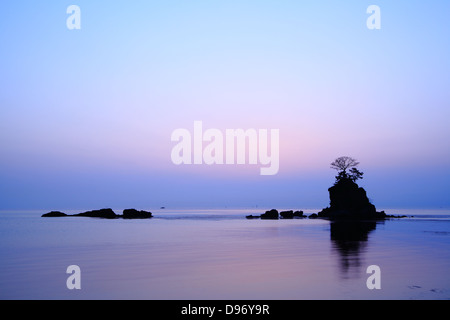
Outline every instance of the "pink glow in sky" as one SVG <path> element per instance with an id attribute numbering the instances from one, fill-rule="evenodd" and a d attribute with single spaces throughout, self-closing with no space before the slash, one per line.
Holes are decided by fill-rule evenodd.
<path id="1" fill-rule="evenodd" d="M 335 172 L 329 169 L 329 163 L 339 156 L 348 155 L 357 158 L 366 174 L 363 182 L 382 205 L 411 206 L 450 206 L 445 191 L 450 185 L 449 105 L 450 43 L 448 17 L 450 6 L 447 1 L 413 3 L 379 1 L 382 10 L 382 29 L 369 31 L 366 26 L 368 3 L 321 1 L 310 3 L 286 0 L 278 2 L 263 1 L 175 2 L 170 4 L 162 1 L 105 4 L 79 0 L 83 24 L 80 30 L 68 30 L 65 24 L 66 14 L 64 6 L 48 3 L 21 2 L 5 4 L 0 17 L 1 42 L 0 65 L 2 90 L 0 94 L 0 191 L 4 208 L 52 207 L 55 202 L 72 207 L 136 201 L 148 206 L 172 202 L 180 206 L 250 206 L 259 202 L 321 206 L 327 199 L 326 190 L 333 181 Z M 171 160 L 171 133 L 178 128 L 192 129 L 195 120 L 201 120 L 206 128 L 225 129 L 280 129 L 280 167 L 277 176 L 259 177 L 259 165 L 207 165 L 175 166 Z M 420 202 L 415 198 L 425 183 L 427 188 Z M 394 200 L 388 195 L 396 192 L 402 195 Z M 206 202 L 203 194 L 214 194 Z"/>

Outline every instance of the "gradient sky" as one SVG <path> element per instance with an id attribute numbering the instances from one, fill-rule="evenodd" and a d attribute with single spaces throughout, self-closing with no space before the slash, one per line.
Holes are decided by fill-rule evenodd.
<path id="1" fill-rule="evenodd" d="M 261 207 L 322 208 L 329 204 L 327 188 L 334 182 L 335 172 L 328 166 L 337 156 L 348 155 L 359 160 L 365 178 L 360 182 L 377 208 L 450 208 L 450 89 L 450 1 L 436 1 L 229 0 L 205 1 L 85 1 L 70 1 L 8 1 L 0 11 L 0 209 L 89 209 L 103 207 L 123 208 L 194 207 Z M 280 129 L 280 170 L 277 176 L 259 176 L 259 165 L 175 166 L 171 160 L 171 133 L 178 128 L 192 129 L 195 120 L 201 120 L 205 129 Z M 71 3 L 81 7 L 81 30 L 68 30 L 66 9 Z M 381 30 L 368 30 L 366 8 L 372 4 L 381 7 Z"/>

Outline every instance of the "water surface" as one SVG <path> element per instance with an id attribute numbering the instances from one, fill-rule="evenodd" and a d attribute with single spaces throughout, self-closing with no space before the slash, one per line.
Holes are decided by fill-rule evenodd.
<path id="1" fill-rule="evenodd" d="M 276 299 L 450 299 L 450 212 L 410 211 L 415 217 L 354 225 L 332 223 L 321 219 L 267 220 L 246 220 L 245 216 L 256 211 L 238 210 L 153 210 L 155 217 L 149 220 L 108 220 L 82 217 L 40 218 L 41 212 L 0 212 L 0 299 Z M 369 265 L 378 265 L 381 269 L 381 290 L 369 290 L 366 285 L 367 276 L 366 270 Z M 81 290 L 68 290 L 66 268 L 70 265 L 78 265 L 81 269 Z"/>

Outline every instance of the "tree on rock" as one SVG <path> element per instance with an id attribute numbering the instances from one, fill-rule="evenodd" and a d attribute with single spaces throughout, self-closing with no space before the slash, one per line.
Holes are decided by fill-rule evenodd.
<path id="1" fill-rule="evenodd" d="M 330 206 L 318 213 L 318 217 L 322 218 L 337 219 L 385 219 L 385 212 L 377 212 L 375 206 L 370 202 L 365 190 L 356 183 L 357 180 L 362 178 L 363 173 L 355 167 L 360 163 L 351 157 L 340 157 L 331 163 L 331 168 L 338 170 L 338 174 L 334 185 L 328 189 L 330 201 Z"/>
<path id="2" fill-rule="evenodd" d="M 347 179 L 355 182 L 359 179 L 362 179 L 363 173 L 356 168 L 359 164 L 357 160 L 347 156 L 341 156 L 331 163 L 331 168 L 339 171 L 336 177 L 336 183 L 344 179 Z M 349 170 L 349 172 L 346 171 Z"/>

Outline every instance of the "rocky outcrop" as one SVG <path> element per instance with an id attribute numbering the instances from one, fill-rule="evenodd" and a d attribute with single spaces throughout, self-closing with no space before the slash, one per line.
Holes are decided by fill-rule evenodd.
<path id="1" fill-rule="evenodd" d="M 266 219 L 277 220 L 279 218 L 279 214 L 277 210 L 276 209 L 272 209 L 272 210 L 267 211 L 263 214 L 261 215 L 261 219 Z"/>
<path id="2" fill-rule="evenodd" d="M 123 209 L 123 214 L 122 218 L 125 219 L 145 219 L 152 218 L 152 213 L 148 211 L 144 211 L 144 210 L 139 211 L 135 209 L 125 209 L 124 211 Z"/>
<path id="3" fill-rule="evenodd" d="M 272 209 L 272 210 L 267 211 L 263 214 L 259 215 L 260 216 L 250 215 L 246 216 L 247 219 L 260 219 L 258 218 L 265 220 L 275 220 L 279 219 L 279 214 L 277 210 L 276 209 Z"/>
<path id="4" fill-rule="evenodd" d="M 143 210 L 139 211 L 135 209 L 127 209 L 123 210 L 123 215 L 117 215 L 112 209 L 108 208 L 107 209 L 103 209 L 88 211 L 72 215 L 68 215 L 62 212 L 57 211 L 53 211 L 42 215 L 42 217 L 88 217 L 92 218 L 113 219 L 121 218 L 126 219 L 147 219 L 153 217 L 151 212 Z"/>
<path id="5" fill-rule="evenodd" d="M 109 209 L 105 209 L 95 210 L 89 211 L 73 215 L 75 216 L 90 217 L 94 218 L 98 218 L 113 219 L 118 218 L 118 217 L 112 209 L 108 208 Z"/>
<path id="6" fill-rule="evenodd" d="M 289 211 L 284 211 L 280 212 L 280 214 L 281 218 L 286 219 L 293 219 L 294 217 L 298 218 L 302 218 L 305 217 L 303 211 L 295 211 L 291 210 Z"/>
<path id="7" fill-rule="evenodd" d="M 280 218 L 285 219 L 301 218 L 305 218 L 307 216 L 305 216 L 303 211 L 296 211 L 294 212 L 293 210 L 285 211 L 278 212 L 278 210 L 274 209 L 267 211 L 263 214 L 257 216 L 255 215 L 249 215 L 245 217 L 248 219 L 257 219 L 259 218 L 269 220 L 276 220 Z"/>
<path id="8" fill-rule="evenodd" d="M 347 218 L 354 219 L 384 219 L 387 215 L 383 212 L 377 212 L 375 207 L 369 200 L 364 189 L 360 187 L 353 181 L 349 179 L 340 179 L 335 185 L 328 189 L 330 198 L 330 206 L 318 213 L 318 218 L 341 219 Z"/>
<path id="9" fill-rule="evenodd" d="M 42 217 L 63 217 L 68 215 L 59 211 L 52 211 L 48 213 L 42 215 Z"/>

